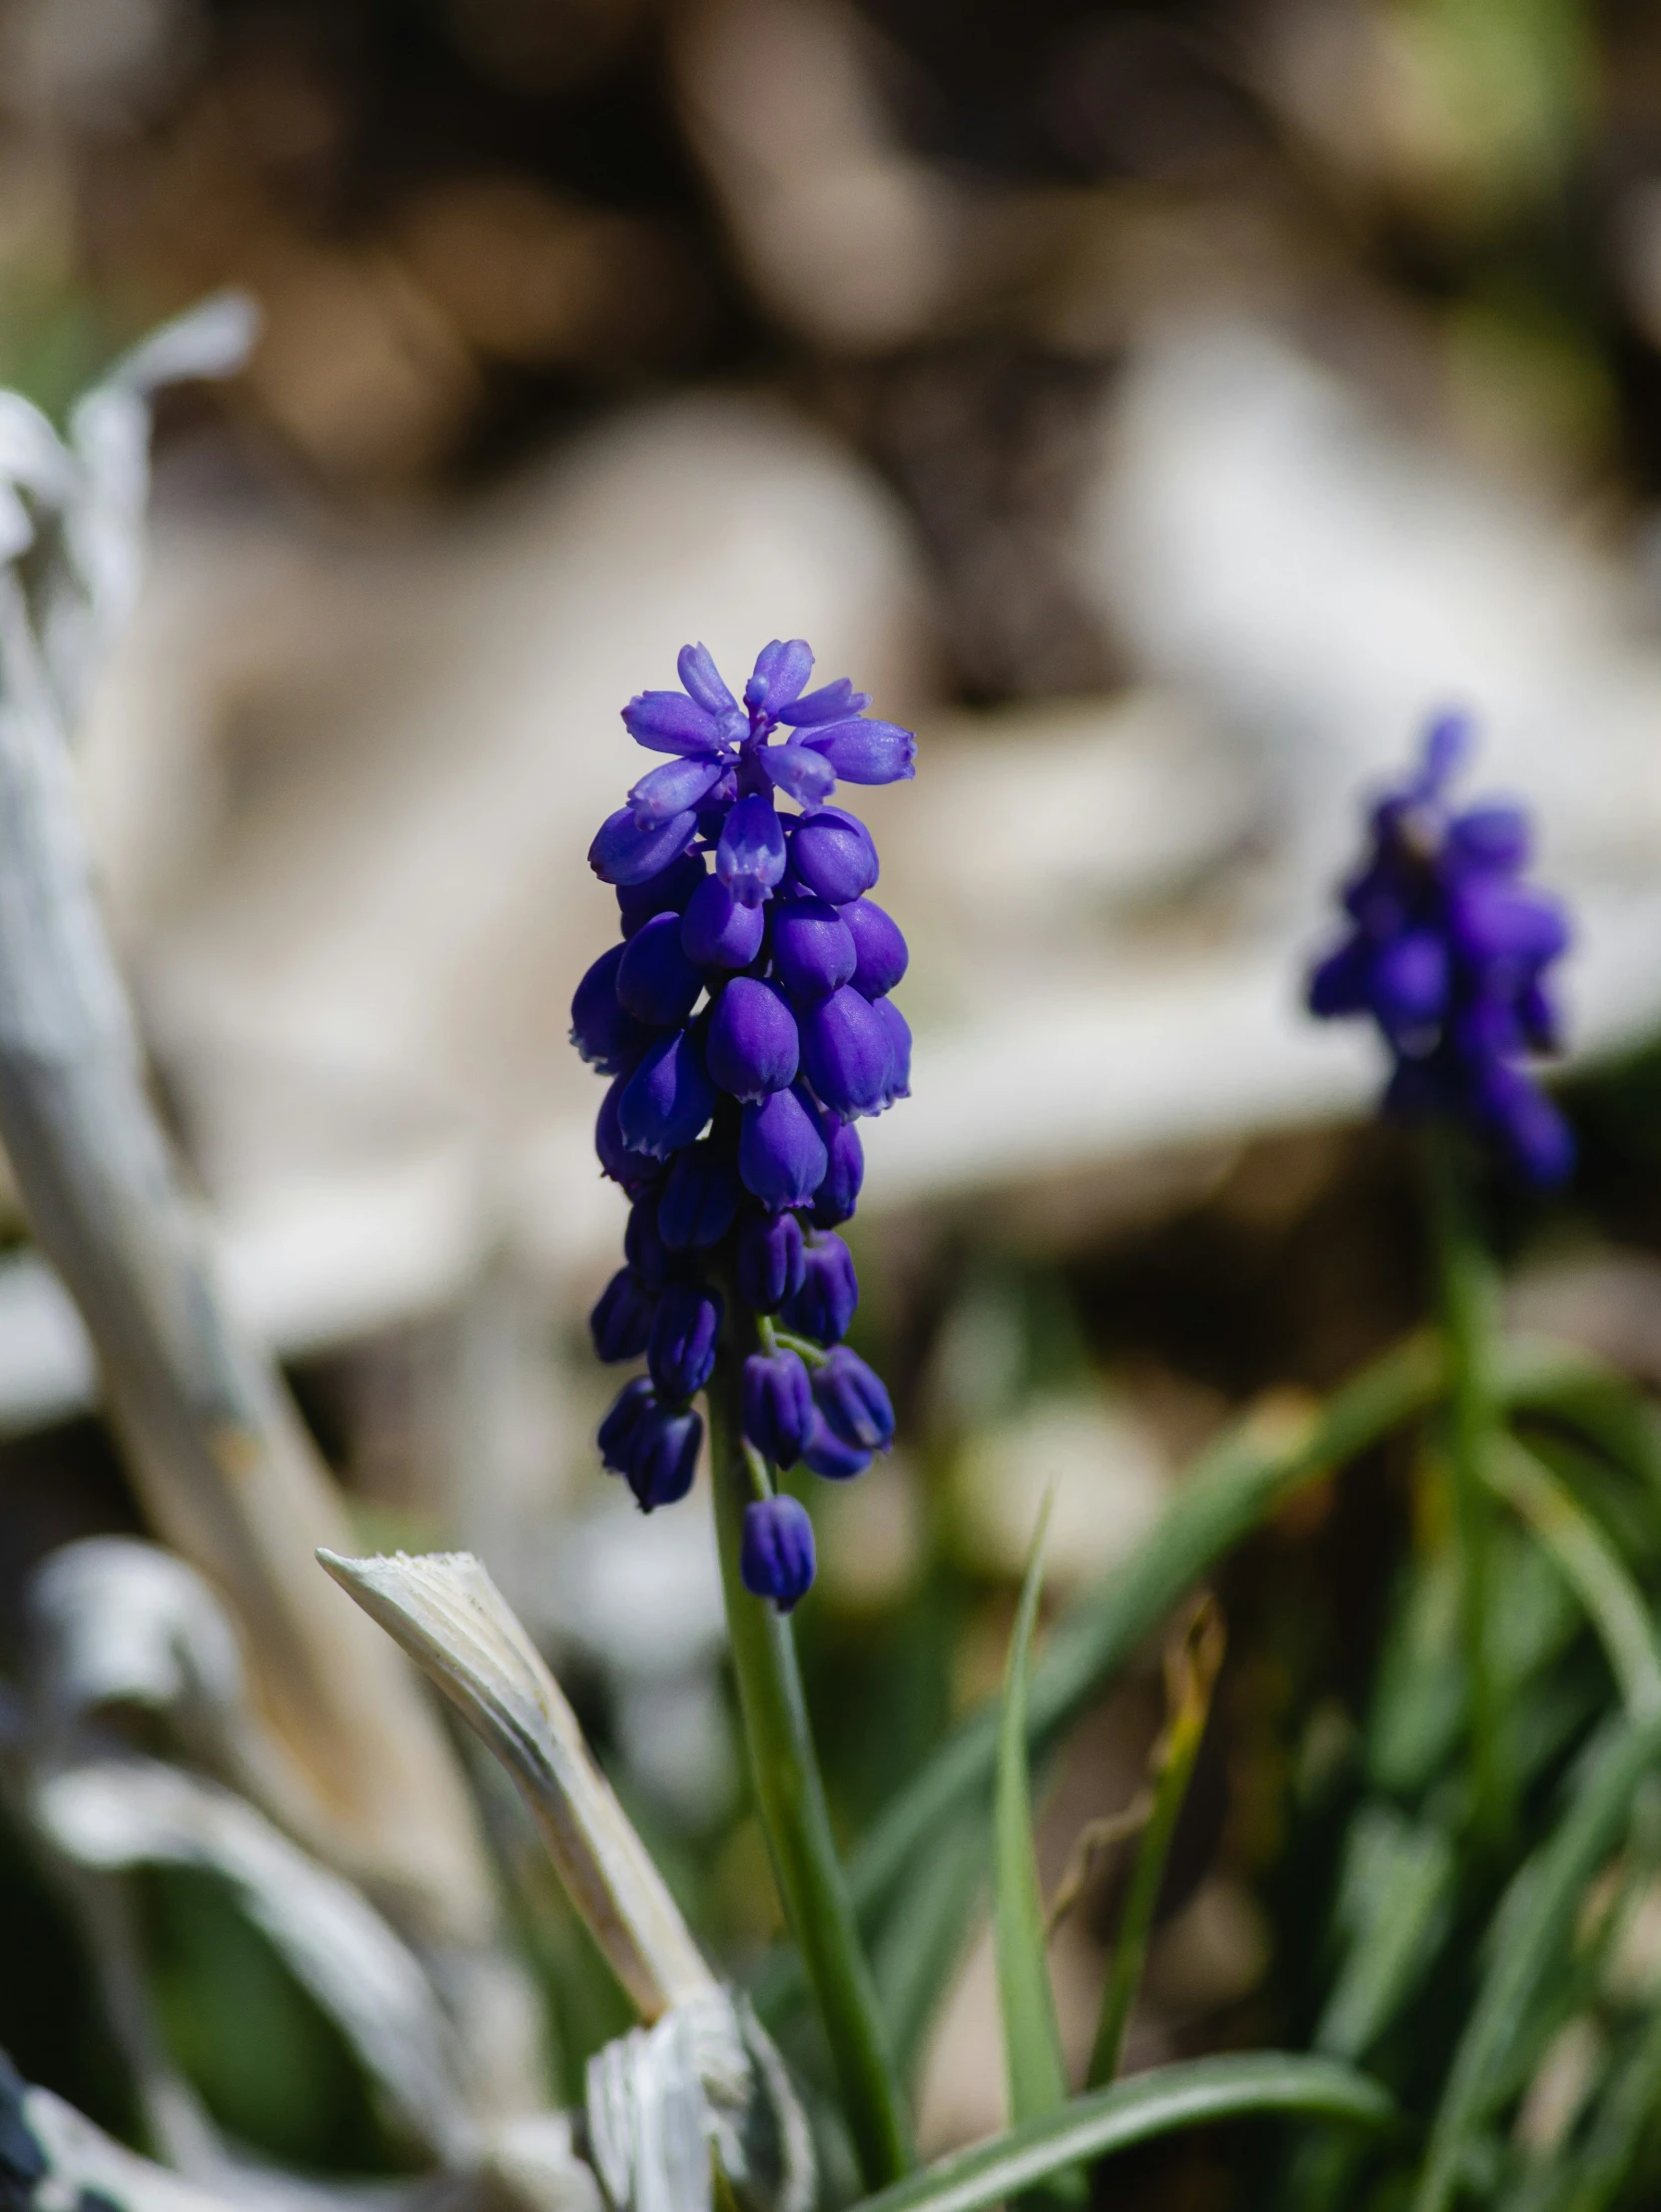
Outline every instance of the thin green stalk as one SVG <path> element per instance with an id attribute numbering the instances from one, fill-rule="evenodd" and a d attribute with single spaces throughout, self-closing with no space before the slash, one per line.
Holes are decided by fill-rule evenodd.
<path id="1" fill-rule="evenodd" d="M 1087 2078 L 1088 2089 L 1103 2087 L 1117 2076 L 1126 2032 L 1142 1979 L 1151 1932 L 1173 1838 L 1205 1731 L 1224 1648 L 1223 1620 L 1209 1599 L 1197 1609 L 1167 1659 L 1169 1723 L 1154 1753 L 1154 1801 L 1139 1847 L 1105 1987 L 1102 2011 Z"/>
<path id="2" fill-rule="evenodd" d="M 722 1347 L 706 1396 L 710 1422 L 711 1468 L 725 1607 L 754 1789 L 779 1889 L 828 2043 L 845 2119 L 867 2188 L 882 2188 L 909 2172 L 914 2162 L 898 2086 L 836 1848 L 811 1735 L 789 1621 L 744 1589 L 739 1564 L 745 1510 L 757 1495 L 756 1474 L 740 1431 L 741 1362 L 757 1341 L 753 1320 L 735 1303 L 729 1305 L 734 1342 Z"/>
<path id="3" fill-rule="evenodd" d="M 1437 1130 L 1427 1143 L 1432 1193 L 1439 1316 L 1445 1349 L 1447 1383 L 1446 1432 L 1461 1580 L 1461 1629 L 1468 1685 L 1475 1827 L 1478 1837 L 1492 1853 L 1502 1850 L 1512 1825 L 1511 1793 L 1499 1752 L 1498 1714 L 1490 1647 L 1492 1512 L 1484 1476 L 1500 1430 L 1493 1366 L 1497 1305 L 1492 1266 L 1473 1222 L 1452 1132 Z"/>

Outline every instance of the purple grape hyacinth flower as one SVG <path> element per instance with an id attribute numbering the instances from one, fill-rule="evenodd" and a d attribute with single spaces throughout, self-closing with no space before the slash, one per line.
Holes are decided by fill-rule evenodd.
<path id="1" fill-rule="evenodd" d="M 1461 1125 L 1527 1181 L 1543 1189 L 1563 1182 L 1574 1166 L 1573 1133 L 1527 1067 L 1528 1056 L 1560 1049 L 1559 1021 L 1545 975 L 1570 942 L 1567 920 L 1559 901 L 1521 880 L 1531 854 L 1530 824 L 1522 808 L 1489 800 L 1455 812 L 1447 788 L 1470 754 L 1473 733 L 1466 716 L 1446 713 L 1429 727 L 1418 772 L 1371 808 L 1369 850 L 1341 895 L 1349 931 L 1310 973 L 1308 1007 L 1319 1018 L 1370 1015 L 1389 1050 L 1393 1069 L 1382 1101 L 1386 1113 Z"/>
<path id="2" fill-rule="evenodd" d="M 657 759 L 595 834 L 589 864 L 616 891 L 621 941 L 588 967 L 572 1002 L 572 1043 L 609 1082 L 594 1135 L 602 1171 L 631 1195 L 624 1267 L 602 1293 L 590 1320 L 596 1352 L 609 1361 L 646 1357 L 648 1373 L 626 1384 L 598 1432 L 603 1463 L 628 1481 L 643 1511 L 674 1502 L 691 1485 L 703 1429 L 690 1400 L 711 1383 L 718 1361 L 762 1340 L 737 1379 L 744 1443 L 773 1468 L 804 1462 L 834 1480 L 856 1475 L 892 1437 L 893 1415 L 880 1381 L 841 1344 L 859 1299 L 851 1255 L 831 1230 L 854 1215 L 865 1165 L 854 1121 L 907 1095 L 910 1033 L 889 996 L 907 971 L 905 937 L 868 894 L 879 878 L 878 854 L 863 821 L 831 801 L 837 785 L 891 783 L 914 775 L 915 740 L 909 730 L 869 716 L 870 699 L 843 677 L 809 690 L 813 653 L 799 638 L 768 643 L 737 693 L 702 644 L 679 653 L 679 688 L 639 692 L 622 711 L 625 728 Z M 744 1529 L 744 1583 L 787 1612 L 807 1591 L 814 1574 L 811 1523 L 795 1501 L 774 1495 L 749 1507 Z M 1476 905 L 1461 926 L 1493 936 L 1508 919 Z M 772 1314 L 797 1336 L 779 1346 L 762 1316 Z"/>

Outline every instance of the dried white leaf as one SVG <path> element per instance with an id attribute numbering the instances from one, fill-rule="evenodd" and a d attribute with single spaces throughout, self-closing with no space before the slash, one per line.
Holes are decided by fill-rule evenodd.
<path id="1" fill-rule="evenodd" d="M 479 1562 L 469 1554 L 378 1557 L 354 1561 L 320 1550 L 320 1563 L 415 1659 L 515 1777 L 571 1896 L 615 1972 L 647 2022 L 716 1986 L 665 1884 L 587 1749 L 577 1719 L 535 1648 Z"/>

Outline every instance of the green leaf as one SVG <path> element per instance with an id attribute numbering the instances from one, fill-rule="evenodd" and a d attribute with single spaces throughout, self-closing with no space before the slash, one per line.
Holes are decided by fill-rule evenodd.
<path id="1" fill-rule="evenodd" d="M 890 1918 L 873 1950 L 872 1964 L 880 2007 L 895 2062 L 903 2081 L 912 2077 L 925 2037 L 944 1992 L 968 1948 L 969 1924 L 986 1877 L 988 1854 L 986 1833 L 980 1823 L 964 1822 L 944 1835 L 935 1847 L 929 1882 L 919 1884 L 913 1910 Z"/>
<path id="2" fill-rule="evenodd" d="M 1541 1462 L 1512 1438 L 1500 1438 L 1483 1468 L 1489 1486 L 1515 1508 L 1550 1554 L 1577 1595 L 1600 1640 L 1630 1717 L 1639 1722 L 1661 1713 L 1661 1669 L 1647 1608 L 1606 1536 Z"/>
<path id="3" fill-rule="evenodd" d="M 1503 2081 L 1516 2030 L 1568 1937 L 1583 1890 L 1615 1843 L 1637 1787 L 1661 1752 L 1661 1719 L 1621 1728 L 1599 1757 L 1555 1832 L 1523 1865 L 1500 1904 L 1489 1944 L 1489 1964 L 1454 2057 L 1433 2129 L 1412 2212 L 1444 2212 L 1456 2192 L 1462 2159 L 1485 2125 Z"/>
<path id="4" fill-rule="evenodd" d="M 1451 1840 L 1443 1829 L 1429 1822 L 1413 1823 L 1392 1805 L 1373 1801 L 1360 1806 L 1349 1830 L 1334 1917 L 1350 1941 L 1312 2039 L 1315 2047 L 1335 2057 L 1358 2060 L 1381 2036 L 1422 1983 L 1448 1933 L 1454 1889 L 1455 1861 Z"/>
<path id="5" fill-rule="evenodd" d="M 1046 1925 L 1033 1831 L 1027 1747 L 1029 1659 L 1043 1580 L 1043 1550 L 1052 1501 L 1047 1500 L 1033 1543 L 1008 1654 L 998 1742 L 994 1826 L 994 1933 L 1011 2115 L 1019 2123 L 1044 2116 L 1066 2104 L 1068 2087 L 1048 1963 Z"/>
<path id="6" fill-rule="evenodd" d="M 854 2212 L 973 2212 L 1014 2198 L 1063 2170 L 1167 2133 L 1255 2113 L 1295 2113 L 1377 2127 L 1394 2113 L 1390 2098 L 1374 2081 L 1330 2059 L 1270 2052 L 1197 2060 L 1162 2068 L 1072 2100 L 1062 2110 L 956 2153 L 858 2205 Z"/>

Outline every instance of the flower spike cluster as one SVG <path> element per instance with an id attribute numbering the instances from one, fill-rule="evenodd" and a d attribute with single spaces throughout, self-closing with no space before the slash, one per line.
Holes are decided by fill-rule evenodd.
<path id="1" fill-rule="evenodd" d="M 701 643 L 678 655 L 682 689 L 641 692 L 623 710 L 624 725 L 643 748 L 671 756 L 642 776 L 593 839 L 589 865 L 617 893 L 622 939 L 589 967 L 572 1000 L 572 1043 L 610 1083 L 595 1126 L 600 1167 L 631 1196 L 625 1260 L 590 1316 L 595 1352 L 608 1363 L 645 1357 L 648 1372 L 625 1385 L 598 1432 L 603 1464 L 627 1480 L 643 1512 L 678 1501 L 691 1487 L 703 1429 L 691 1399 L 711 1380 L 731 1294 L 767 1323 L 741 1377 L 744 1439 L 774 1469 L 802 1464 L 830 1480 L 857 1476 L 893 1440 L 893 1413 L 880 1379 L 842 1343 L 858 1301 L 857 1277 L 838 1227 L 853 1216 L 864 1171 L 857 1121 L 909 1094 L 910 1030 L 889 995 L 907 970 L 905 938 L 870 893 L 880 872 L 874 842 L 858 817 L 829 803 L 837 783 L 884 784 L 914 775 L 913 733 L 867 715 L 870 699 L 843 679 L 807 691 L 814 656 L 803 640 L 771 641 L 759 655 L 739 701 Z M 741 1564 L 747 1588 L 788 1611 L 812 1585 L 812 1524 L 796 1500 L 773 1494 L 748 1506 Z"/>
<path id="2" fill-rule="evenodd" d="M 1526 1065 L 1526 1055 L 1560 1049 L 1559 1019 L 1545 977 L 1570 940 L 1560 902 L 1521 880 L 1531 857 L 1531 824 L 1520 806 L 1489 800 L 1455 811 L 1447 788 L 1471 750 L 1471 727 L 1463 715 L 1445 715 L 1431 725 L 1417 774 L 1372 809 L 1370 851 L 1341 896 L 1350 926 L 1346 939 L 1312 971 L 1308 1007 L 1320 1018 L 1369 1013 L 1381 1032 L 1394 1062 L 1383 1109 L 1413 1119 L 1434 1118 L 1461 1124 L 1529 1181 L 1542 1187 L 1560 1183 L 1573 1168 L 1573 1135 Z"/>

